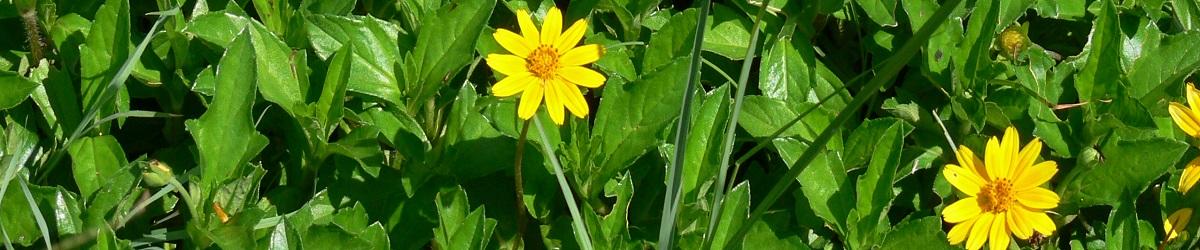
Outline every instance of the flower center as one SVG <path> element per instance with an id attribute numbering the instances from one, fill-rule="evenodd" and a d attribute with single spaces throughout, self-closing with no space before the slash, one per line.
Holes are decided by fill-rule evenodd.
<path id="1" fill-rule="evenodd" d="M 980 207 L 986 212 L 991 212 L 995 213 L 1004 212 L 1010 207 L 1014 200 L 1012 185 L 1008 179 L 998 179 L 982 187 L 978 196 Z"/>
<path id="2" fill-rule="evenodd" d="M 551 79 L 559 67 L 559 56 L 556 50 L 549 45 L 541 45 L 530 53 L 527 58 L 527 68 L 535 76 L 542 79 Z"/>

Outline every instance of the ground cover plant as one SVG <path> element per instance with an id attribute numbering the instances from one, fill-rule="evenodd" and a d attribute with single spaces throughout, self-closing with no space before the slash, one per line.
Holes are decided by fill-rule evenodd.
<path id="1" fill-rule="evenodd" d="M 6 249 L 519 249 L 1196 249 L 1200 192 L 1189 192 L 1200 178 L 1200 92 L 1193 87 L 1200 64 L 1200 3 L 1193 0 L 772 0 L 692 1 L 630 0 L 339 0 L 0 0 L 0 241 Z"/>

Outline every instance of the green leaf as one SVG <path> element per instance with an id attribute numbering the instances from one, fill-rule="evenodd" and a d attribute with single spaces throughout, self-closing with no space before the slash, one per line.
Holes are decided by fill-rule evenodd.
<path id="1" fill-rule="evenodd" d="M 195 140 L 199 153 L 201 187 L 214 188 L 217 184 L 234 177 L 233 174 L 238 172 L 267 145 L 267 138 L 255 130 L 251 110 L 256 99 L 255 72 L 255 57 L 251 40 L 251 31 L 243 30 L 231 44 L 217 67 L 215 93 L 208 110 L 198 119 L 187 120 L 186 126 Z"/>
<path id="2" fill-rule="evenodd" d="M 16 106 L 29 97 L 39 84 L 24 78 L 14 72 L 4 71 L 0 70 L 0 86 L 4 86 L 5 91 L 0 92 L 0 110 L 8 109 Z"/>
<path id="3" fill-rule="evenodd" d="M 1062 201 L 1058 211 L 1067 212 L 1096 205 L 1110 205 L 1117 206 L 1124 192 L 1139 194 L 1149 185 L 1151 181 L 1168 172 L 1180 159 L 1187 148 L 1187 144 L 1172 140 L 1160 138 L 1127 141 L 1114 137 L 1099 150 L 1104 159 L 1096 166 L 1081 165 L 1073 169 L 1064 180 L 1058 191 Z"/>
<path id="4" fill-rule="evenodd" d="M 352 60 L 353 42 L 344 46 L 335 54 L 330 62 L 321 93 L 312 113 L 314 113 L 324 133 L 320 135 L 323 139 L 329 137 L 335 127 L 339 122 L 343 115 L 344 99 L 352 73 Z"/>
<path id="5" fill-rule="evenodd" d="M 881 249 L 914 250 L 920 250 L 955 249 L 947 243 L 945 234 L 942 229 L 942 221 L 940 217 L 936 216 L 923 217 L 923 218 L 905 221 L 897 225 L 889 232 L 883 241 Z"/>
<path id="6" fill-rule="evenodd" d="M 682 104 L 675 97 L 681 96 L 684 90 L 674 83 L 681 83 L 687 75 L 688 60 L 681 58 L 652 73 L 643 75 L 641 79 L 627 83 L 617 79 L 610 79 L 606 84 L 597 113 L 591 141 L 595 142 L 590 147 L 591 169 L 586 170 L 586 180 L 578 191 L 591 198 L 600 191 L 600 185 L 626 168 L 647 151 L 654 148 L 663 139 L 659 136 L 675 120 Z"/>
<path id="7" fill-rule="evenodd" d="M 14 243 L 20 246 L 29 247 L 42 240 L 42 235 L 35 217 L 35 212 L 45 218 L 51 232 L 57 232 L 58 237 L 72 232 L 79 233 L 83 230 L 80 218 L 80 205 L 73 193 L 60 187 L 28 186 L 29 195 L 36 204 L 40 211 L 33 211 L 25 194 L 17 180 L 10 183 L 3 195 L 2 205 L 0 205 L 0 227 L 4 228 L 8 238 Z"/>
<path id="8" fill-rule="evenodd" d="M 685 204 L 704 197 L 693 193 L 705 183 L 712 181 L 720 169 L 719 165 L 721 160 L 721 145 L 720 141 L 723 136 L 729 115 L 730 97 L 730 89 L 728 84 L 712 90 L 703 100 L 702 104 L 694 105 L 698 108 L 695 114 L 703 114 L 696 116 L 686 142 L 690 145 L 684 161 L 681 192 Z"/>
<path id="9" fill-rule="evenodd" d="M 1138 249 L 1139 239 L 1138 218 L 1137 218 L 1135 206 L 1136 197 L 1127 190 L 1121 197 L 1121 201 L 1114 204 L 1114 208 L 1108 218 L 1108 223 L 1105 228 L 1106 247 L 1111 250 L 1120 249 Z"/>
<path id="10" fill-rule="evenodd" d="M 780 129 L 791 120 L 799 116 L 799 113 L 816 107 L 812 104 L 806 103 L 786 102 L 761 96 L 748 96 L 744 98 L 742 110 L 743 114 L 737 123 L 751 135 L 758 138 L 769 136 Z M 816 137 L 818 133 L 826 128 L 833 117 L 822 109 L 818 108 L 810 113 L 793 126 L 789 127 L 781 133 L 778 137 L 798 137 L 808 142 Z"/>
<path id="11" fill-rule="evenodd" d="M 96 13 L 96 19 L 92 24 L 85 44 L 80 46 L 80 72 L 83 103 L 86 108 L 99 107 L 97 116 L 101 117 L 129 109 L 129 95 L 123 84 L 117 88 L 117 93 L 107 93 L 118 97 L 111 103 L 94 103 L 105 98 L 101 96 L 130 54 L 132 45 L 129 36 L 131 32 L 129 6 L 127 0 L 108 0 Z"/>
<path id="12" fill-rule="evenodd" d="M 891 207 L 891 201 L 894 195 L 892 185 L 895 181 L 896 168 L 899 166 L 904 138 L 913 130 L 912 126 L 895 119 L 880 119 L 865 122 L 863 126 L 873 123 L 880 123 L 889 124 L 884 132 L 877 139 L 877 145 L 871 152 L 871 159 L 866 171 L 857 181 L 857 204 L 855 208 L 856 214 L 852 210 L 850 218 L 857 218 L 856 226 L 849 227 L 852 244 L 857 243 L 859 247 L 868 248 L 876 244 L 884 230 L 890 227 L 888 220 L 887 213 Z"/>
<path id="13" fill-rule="evenodd" d="M 1172 8 L 1175 12 L 1177 20 L 1183 29 L 1191 31 L 1200 30 L 1200 4 L 1194 1 L 1184 0 L 1171 0 L 1171 4 Z"/>
<path id="14" fill-rule="evenodd" d="M 1056 19 L 1073 20 L 1080 19 L 1084 17 L 1086 13 L 1085 10 L 1086 0 L 1037 0 L 1037 4 L 1033 7 L 1039 16 Z"/>
<path id="15" fill-rule="evenodd" d="M 1083 67 L 1076 76 L 1074 81 L 1080 101 L 1087 101 L 1112 98 L 1120 94 L 1118 90 L 1122 84 L 1120 80 L 1125 71 L 1121 60 L 1122 40 L 1122 35 L 1116 7 L 1111 1 L 1100 1 L 1101 8 L 1094 23 L 1088 46 L 1085 50 L 1087 55 Z"/>
<path id="16" fill-rule="evenodd" d="M 818 98 L 822 98 L 842 88 L 843 84 L 825 65 L 816 59 L 812 46 L 807 39 L 794 39 L 788 36 L 778 38 L 762 60 L 763 68 L 759 73 L 759 89 L 763 92 L 763 96 L 791 103 L 803 102 L 810 103 L 819 103 Z M 839 90 L 841 95 L 831 97 L 822 107 L 827 110 L 841 110 L 850 96 Z M 797 47 L 793 47 L 793 42 L 797 43 Z"/>
<path id="17" fill-rule="evenodd" d="M 881 26 L 895 26 L 898 24 L 895 18 L 898 6 L 898 0 L 855 0 L 856 3 L 866 12 L 867 16 L 877 24 Z"/>
<path id="18" fill-rule="evenodd" d="M 854 191 L 853 182 L 848 181 L 847 170 L 839 154 L 831 150 L 826 150 L 818 155 L 800 174 L 796 180 L 801 184 L 800 188 L 814 214 L 828 224 L 833 226 L 833 231 L 845 234 L 847 226 L 847 217 L 854 206 Z M 796 161 L 802 152 L 808 149 L 808 144 L 789 138 L 774 139 L 774 145 L 778 150 L 781 158 L 789 164 L 789 168 L 799 167 L 790 165 Z"/>
<path id="19" fill-rule="evenodd" d="M 1196 46 L 1200 41 L 1200 32 L 1190 31 L 1178 34 L 1165 36 L 1159 44 L 1155 44 L 1151 50 L 1142 52 L 1142 56 L 1137 59 L 1129 69 L 1129 95 L 1132 97 L 1156 101 L 1166 96 L 1174 96 L 1174 94 L 1164 94 L 1168 91 L 1173 91 L 1169 86 L 1173 86 L 1177 83 L 1181 82 L 1189 75 L 1200 69 L 1200 47 Z M 1145 101 L 1142 103 L 1154 103 Z"/>
<path id="20" fill-rule="evenodd" d="M 68 150 L 73 162 L 72 167 L 72 174 L 79 189 L 82 197 L 89 198 L 109 180 L 109 175 L 120 172 L 120 168 L 128 164 L 124 151 L 116 138 L 110 135 L 94 137 L 84 137 L 72 143 Z"/>
<path id="21" fill-rule="evenodd" d="M 748 182 L 742 182 L 733 188 L 725 197 L 717 228 L 713 234 L 713 246 L 723 246 L 730 241 L 734 230 L 741 226 L 746 221 L 749 212 L 750 194 L 750 186 Z"/>
<path id="22" fill-rule="evenodd" d="M 293 67 L 304 67 L 295 65 L 294 52 L 281 40 L 269 31 L 260 23 L 252 19 L 231 14 L 218 12 L 213 12 L 193 18 L 185 30 L 204 40 L 228 49 L 238 34 L 230 31 L 248 29 L 254 49 L 255 67 L 255 81 L 260 86 L 259 90 L 265 99 L 278 105 L 292 115 L 299 115 L 303 112 L 301 108 L 305 100 L 303 91 L 307 86 L 301 86 Z"/>
<path id="23" fill-rule="evenodd" d="M 352 92 L 364 94 L 394 104 L 399 104 L 401 93 L 399 80 L 393 67 L 400 59 L 400 51 L 397 42 L 400 38 L 402 32 L 400 28 L 389 22 L 371 17 L 349 16 L 351 17 L 318 14 L 305 16 L 310 41 L 315 53 L 322 58 L 329 58 L 334 52 L 339 50 L 346 44 L 352 44 L 354 53 L 350 77 L 350 83 L 347 89 Z"/>
<path id="24" fill-rule="evenodd" d="M 745 59 L 745 54 L 751 41 L 750 33 L 751 21 L 745 18 L 742 13 L 724 5 L 719 3 L 712 6 L 712 13 L 709 17 L 710 30 L 706 31 L 702 47 L 705 51 L 709 51 L 733 60 L 741 60 Z"/>
<path id="25" fill-rule="evenodd" d="M 641 71 L 646 73 L 651 72 L 664 71 L 658 68 L 672 64 L 674 59 L 684 57 L 690 55 L 691 43 L 695 34 L 697 23 L 697 9 L 691 8 L 672 16 L 663 28 L 652 34 L 647 47 L 643 56 Z"/>
<path id="26" fill-rule="evenodd" d="M 467 196 L 460 186 L 449 190 L 443 190 L 435 200 L 440 220 L 439 225 L 435 230 L 435 244 L 442 249 L 483 249 L 487 246 L 497 222 L 493 219 L 484 217 L 486 209 L 482 205 L 468 213 L 470 205 L 467 201 Z"/>
<path id="27" fill-rule="evenodd" d="M 420 104 L 432 95 L 462 68 L 471 62 L 476 41 L 490 18 L 493 9 L 496 4 L 495 0 L 466 0 L 443 6 L 435 15 L 429 16 L 424 20 L 420 31 L 417 35 L 415 46 L 411 54 L 407 55 L 404 62 L 404 83 L 405 95 Z"/>

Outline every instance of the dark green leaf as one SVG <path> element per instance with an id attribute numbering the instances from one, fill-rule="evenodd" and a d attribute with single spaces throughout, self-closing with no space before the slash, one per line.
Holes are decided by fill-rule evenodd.
<path id="1" fill-rule="evenodd" d="M 12 72 L 4 71 L 0 71 L 0 86 L 4 86 L 5 91 L 0 92 L 0 110 L 10 109 L 25 100 L 36 88 L 39 84 L 24 78 Z"/>

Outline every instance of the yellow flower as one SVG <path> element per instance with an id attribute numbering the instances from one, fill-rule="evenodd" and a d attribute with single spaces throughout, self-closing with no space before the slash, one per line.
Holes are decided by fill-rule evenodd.
<path id="1" fill-rule="evenodd" d="M 1177 187 L 1179 191 L 1185 194 L 1195 185 L 1200 178 L 1200 157 L 1195 158 L 1187 164 L 1182 174 Z"/>
<path id="2" fill-rule="evenodd" d="M 1200 92 L 1191 84 L 1186 84 L 1186 97 L 1188 106 L 1175 102 L 1170 102 L 1169 111 L 1175 123 L 1187 134 L 1192 137 L 1200 138 Z M 1177 187 L 1179 191 L 1185 194 L 1193 187 L 1200 178 L 1200 157 L 1188 163 L 1181 177 Z"/>
<path id="3" fill-rule="evenodd" d="M 1174 211 L 1163 223 L 1164 231 L 1166 234 L 1166 240 L 1170 241 L 1178 237 L 1187 225 L 1189 223 L 1192 212 L 1192 208 L 1184 208 Z"/>
<path id="4" fill-rule="evenodd" d="M 1186 98 L 1188 103 L 1188 107 L 1176 102 L 1170 102 L 1169 111 L 1175 123 L 1187 134 L 1192 137 L 1200 138 L 1200 92 L 1191 84 L 1187 84 Z"/>
<path id="5" fill-rule="evenodd" d="M 1035 231 L 1043 235 L 1053 234 L 1056 226 L 1045 212 L 1058 206 L 1060 199 L 1057 194 L 1040 186 L 1051 179 L 1058 170 L 1055 161 L 1045 161 L 1035 164 L 1042 147 L 1041 142 L 1036 138 L 1023 148 L 1019 149 L 1019 135 L 1014 128 L 1008 127 L 1001 141 L 993 136 L 986 145 L 985 159 L 981 160 L 967 147 L 961 145 L 956 153 L 959 165 L 947 164 L 943 170 L 943 175 L 957 189 L 968 196 L 944 208 L 942 212 L 944 221 L 955 225 L 948 234 L 950 244 L 959 244 L 965 241 L 967 249 L 979 249 L 988 240 L 991 249 L 1006 249 L 1011 241 L 1010 234 L 1027 240 Z"/>
<path id="6" fill-rule="evenodd" d="M 492 86 L 493 95 L 500 97 L 508 97 L 523 92 L 518 108 L 518 116 L 526 121 L 534 115 L 544 98 L 548 112 L 555 123 L 561 125 L 564 119 L 564 107 L 577 117 L 584 118 L 589 112 L 589 107 L 578 87 L 597 88 L 605 83 L 605 77 L 599 73 L 583 66 L 598 60 L 603 53 L 603 49 L 595 43 L 576 47 L 588 28 L 585 20 L 578 21 L 562 32 L 563 21 L 561 12 L 556 8 L 551 8 L 546 15 L 540 31 L 535 26 L 528 12 L 521 10 L 516 12 L 521 35 L 505 29 L 499 29 L 493 34 L 496 41 L 506 50 L 513 54 L 489 54 L 486 60 L 488 65 L 495 71 L 507 76 Z"/>

